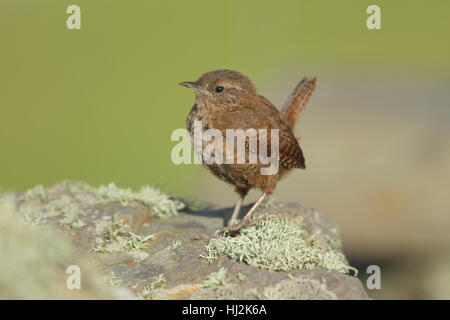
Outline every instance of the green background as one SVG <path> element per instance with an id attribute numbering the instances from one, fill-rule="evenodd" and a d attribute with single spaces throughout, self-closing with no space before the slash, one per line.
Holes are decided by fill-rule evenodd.
<path id="1" fill-rule="evenodd" d="M 252 78 L 259 89 L 266 90 L 286 72 L 320 74 L 321 70 L 367 74 L 388 70 L 407 75 L 412 72 L 449 74 L 450 68 L 450 42 L 448 36 L 450 1 L 305 1 L 127 1 L 45 0 L 35 1 L 3 0 L 0 4 L 0 147 L 0 186 L 21 190 L 40 183 L 48 186 L 62 179 L 84 180 L 94 185 L 114 181 L 119 185 L 137 187 L 144 184 L 159 184 L 177 194 L 188 194 L 190 179 L 201 175 L 199 166 L 174 166 L 170 160 L 170 151 L 174 144 L 170 139 L 172 130 L 184 127 L 185 118 L 194 101 L 193 93 L 178 85 L 179 81 L 195 80 L 204 72 L 221 68 L 236 69 Z M 382 30 L 371 31 L 366 28 L 366 9 L 369 4 L 378 4 L 382 10 Z M 71 4 L 80 5 L 82 13 L 82 30 L 66 29 L 66 8 Z"/>

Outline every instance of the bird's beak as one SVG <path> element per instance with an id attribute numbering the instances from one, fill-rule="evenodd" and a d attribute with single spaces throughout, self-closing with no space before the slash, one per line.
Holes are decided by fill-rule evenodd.
<path id="1" fill-rule="evenodd" d="M 197 82 L 191 82 L 187 81 L 189 82 L 180 82 L 179 84 L 186 87 L 194 89 L 197 89 L 199 87 L 199 83 Z"/>

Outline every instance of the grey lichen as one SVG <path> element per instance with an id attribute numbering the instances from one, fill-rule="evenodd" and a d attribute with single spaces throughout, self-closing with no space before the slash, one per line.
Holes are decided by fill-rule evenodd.
<path id="1" fill-rule="evenodd" d="M 130 231 L 131 227 L 122 220 L 113 221 L 106 232 L 104 232 L 103 237 L 100 239 L 97 238 L 97 244 L 92 250 L 97 253 L 110 253 L 115 250 L 136 251 L 146 248 L 150 240 L 154 239 L 155 235 L 151 234 L 146 236 L 142 236 L 134 233 Z"/>
<path id="2" fill-rule="evenodd" d="M 238 280 L 243 282 L 244 281 L 246 280 L 246 276 L 244 274 L 240 273 L 238 273 L 236 277 L 237 277 Z"/>
<path id="3" fill-rule="evenodd" d="M 323 267 L 329 270 L 336 270 L 342 273 L 347 273 L 355 268 L 349 266 L 342 252 L 332 248 L 328 248 L 317 240 L 314 234 L 309 234 L 302 226 L 302 219 L 298 217 L 290 219 L 279 217 L 263 220 L 252 226 L 242 229 L 239 235 L 232 237 L 220 237 L 211 239 L 205 249 L 205 254 L 200 255 L 211 263 L 221 255 L 224 254 L 237 261 L 243 261 L 252 266 L 273 271 L 288 271 L 296 269 L 300 269 L 309 270 Z"/>
<path id="4" fill-rule="evenodd" d="M 73 201 L 70 197 L 66 196 L 62 196 L 62 197 L 51 201 L 47 207 L 58 212 L 62 215 L 62 219 L 59 220 L 60 223 L 65 224 L 70 224 L 80 215 L 86 216 L 86 213 L 80 209 L 77 203 Z"/>
<path id="5" fill-rule="evenodd" d="M 140 203 L 149 208 L 153 213 L 153 214 L 159 218 L 170 218 L 178 215 L 179 211 L 185 208 L 185 205 L 182 201 L 178 200 L 163 192 L 159 188 L 152 186 L 145 186 L 141 188 L 139 192 L 134 192 L 129 188 L 126 189 L 117 187 L 113 182 L 106 186 L 101 185 L 96 192 L 97 197 L 105 201 L 118 201 L 124 206 L 134 202 Z"/>
<path id="6" fill-rule="evenodd" d="M 72 223 L 71 225 L 72 229 L 80 229 L 88 225 L 83 221 L 80 219 L 78 219 L 78 220 Z"/>
<path id="7" fill-rule="evenodd" d="M 66 195 L 55 195 L 41 185 L 37 185 L 24 193 L 24 200 L 20 207 L 20 211 L 22 214 L 20 221 L 26 224 L 33 225 L 43 224 L 50 218 L 56 216 L 60 216 L 59 222 L 64 225 L 67 225 L 74 229 L 80 228 L 86 225 L 81 219 L 76 220 L 80 215 L 85 216 L 86 214 L 70 196 Z"/>
<path id="8" fill-rule="evenodd" d="M 106 240 L 113 240 L 118 236 L 127 234 L 129 229 L 129 225 L 127 224 L 122 220 L 119 220 L 114 222 L 110 225 L 108 230 L 104 233 L 103 238 Z"/>
<path id="9" fill-rule="evenodd" d="M 104 276 L 104 280 L 109 286 L 114 287 L 120 286 L 121 282 L 122 284 L 122 279 L 117 276 L 112 270 L 110 273 Z"/>
<path id="10" fill-rule="evenodd" d="M 315 279 L 311 279 L 304 277 L 296 277 L 294 278 L 286 279 L 273 286 L 265 287 L 262 291 L 255 288 L 248 291 L 248 294 L 253 294 L 254 298 L 261 300 L 333 300 L 337 299 L 336 294 L 328 289 L 326 283 Z"/>
<path id="11" fill-rule="evenodd" d="M 41 225 L 43 222 L 43 216 L 41 212 L 38 212 L 34 211 L 27 207 L 23 207 L 18 211 L 22 214 L 22 218 L 21 216 L 18 221 L 25 224 L 32 226 Z"/>
<path id="12" fill-rule="evenodd" d="M 203 283 L 204 287 L 211 287 L 224 286 L 228 285 L 228 282 L 226 278 L 227 269 L 223 267 L 216 272 L 211 273 Z"/>
<path id="13" fill-rule="evenodd" d="M 170 248 L 171 249 L 173 250 L 182 245 L 182 241 L 180 240 L 174 240 L 171 245 Z"/>
<path id="14" fill-rule="evenodd" d="M 163 290 L 166 285 L 166 280 L 163 273 L 158 276 L 155 276 L 149 286 L 144 287 L 142 291 L 138 294 L 138 297 L 149 300 L 154 298 L 157 294 Z"/>
<path id="15" fill-rule="evenodd" d="M 44 200 L 48 197 L 48 193 L 46 189 L 41 185 L 36 185 L 36 186 L 30 189 L 25 192 L 25 200 L 28 201 L 34 200 L 37 199 Z"/>
<path id="16" fill-rule="evenodd" d="M 124 250 L 139 250 L 143 249 L 147 247 L 147 242 L 153 239 L 154 239 L 155 235 L 153 234 L 144 237 L 133 233 L 134 232 L 130 232 L 122 238 L 121 239 L 119 243 L 121 249 Z"/>

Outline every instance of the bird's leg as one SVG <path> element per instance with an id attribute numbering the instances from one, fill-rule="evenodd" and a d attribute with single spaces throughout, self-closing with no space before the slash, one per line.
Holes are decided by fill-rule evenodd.
<path id="1" fill-rule="evenodd" d="M 245 195 L 244 194 L 240 194 L 239 198 L 236 204 L 232 215 L 229 221 L 228 222 L 228 227 L 229 227 L 233 226 L 236 222 L 240 211 L 241 206 L 245 197 Z M 213 238 L 215 238 L 215 236 L 211 236 L 203 234 L 199 235 L 192 237 L 192 240 L 205 240 Z"/>
<path id="2" fill-rule="evenodd" d="M 267 216 L 250 221 L 251 217 L 264 200 L 268 194 L 264 192 L 257 201 L 251 208 L 240 222 L 232 224 L 230 224 L 238 215 L 244 197 L 241 197 L 238 201 L 235 208 L 231 219 L 227 227 L 220 229 L 216 232 L 214 236 L 202 235 L 191 238 L 194 240 L 206 240 L 222 236 L 225 232 L 229 233 L 226 235 L 232 236 L 238 233 L 241 228 L 251 226 L 257 223 L 262 220 L 273 216 Z"/>
<path id="3" fill-rule="evenodd" d="M 267 193 L 263 193 L 259 199 L 257 201 L 247 213 L 244 217 L 240 223 L 240 224 L 248 222 L 250 218 L 256 210 L 261 204 L 264 200 L 267 195 Z"/>
<path id="4" fill-rule="evenodd" d="M 257 201 L 251 208 L 240 222 L 232 225 L 229 225 L 226 227 L 217 231 L 215 236 L 219 236 L 223 234 L 228 231 L 230 235 L 233 235 L 237 233 L 242 227 L 254 225 L 255 224 L 263 219 L 267 218 L 266 217 L 254 220 L 255 221 L 250 221 L 250 217 L 253 215 L 256 210 L 264 200 L 267 195 L 267 193 L 263 193 L 259 199 Z"/>
<path id="5" fill-rule="evenodd" d="M 244 196 L 240 196 L 240 197 L 237 202 L 234 209 L 233 213 L 229 221 L 228 222 L 228 226 L 232 226 L 237 220 L 238 214 L 239 216 L 240 209 L 244 199 Z"/>

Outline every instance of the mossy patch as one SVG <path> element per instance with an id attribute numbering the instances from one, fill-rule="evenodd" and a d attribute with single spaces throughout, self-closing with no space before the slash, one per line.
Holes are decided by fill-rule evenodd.
<path id="1" fill-rule="evenodd" d="M 296 269 L 309 270 L 323 268 L 330 270 L 336 270 L 344 274 L 356 269 L 349 266 L 342 252 L 318 241 L 315 234 L 310 234 L 303 228 L 301 216 L 289 219 L 280 217 L 275 217 L 263 220 L 252 226 L 242 229 L 239 235 L 232 237 L 227 236 L 211 239 L 205 249 L 205 253 L 200 256 L 206 259 L 211 263 L 220 256 L 224 254 L 237 261 L 245 262 L 251 266 L 274 271 L 288 271 Z"/>

